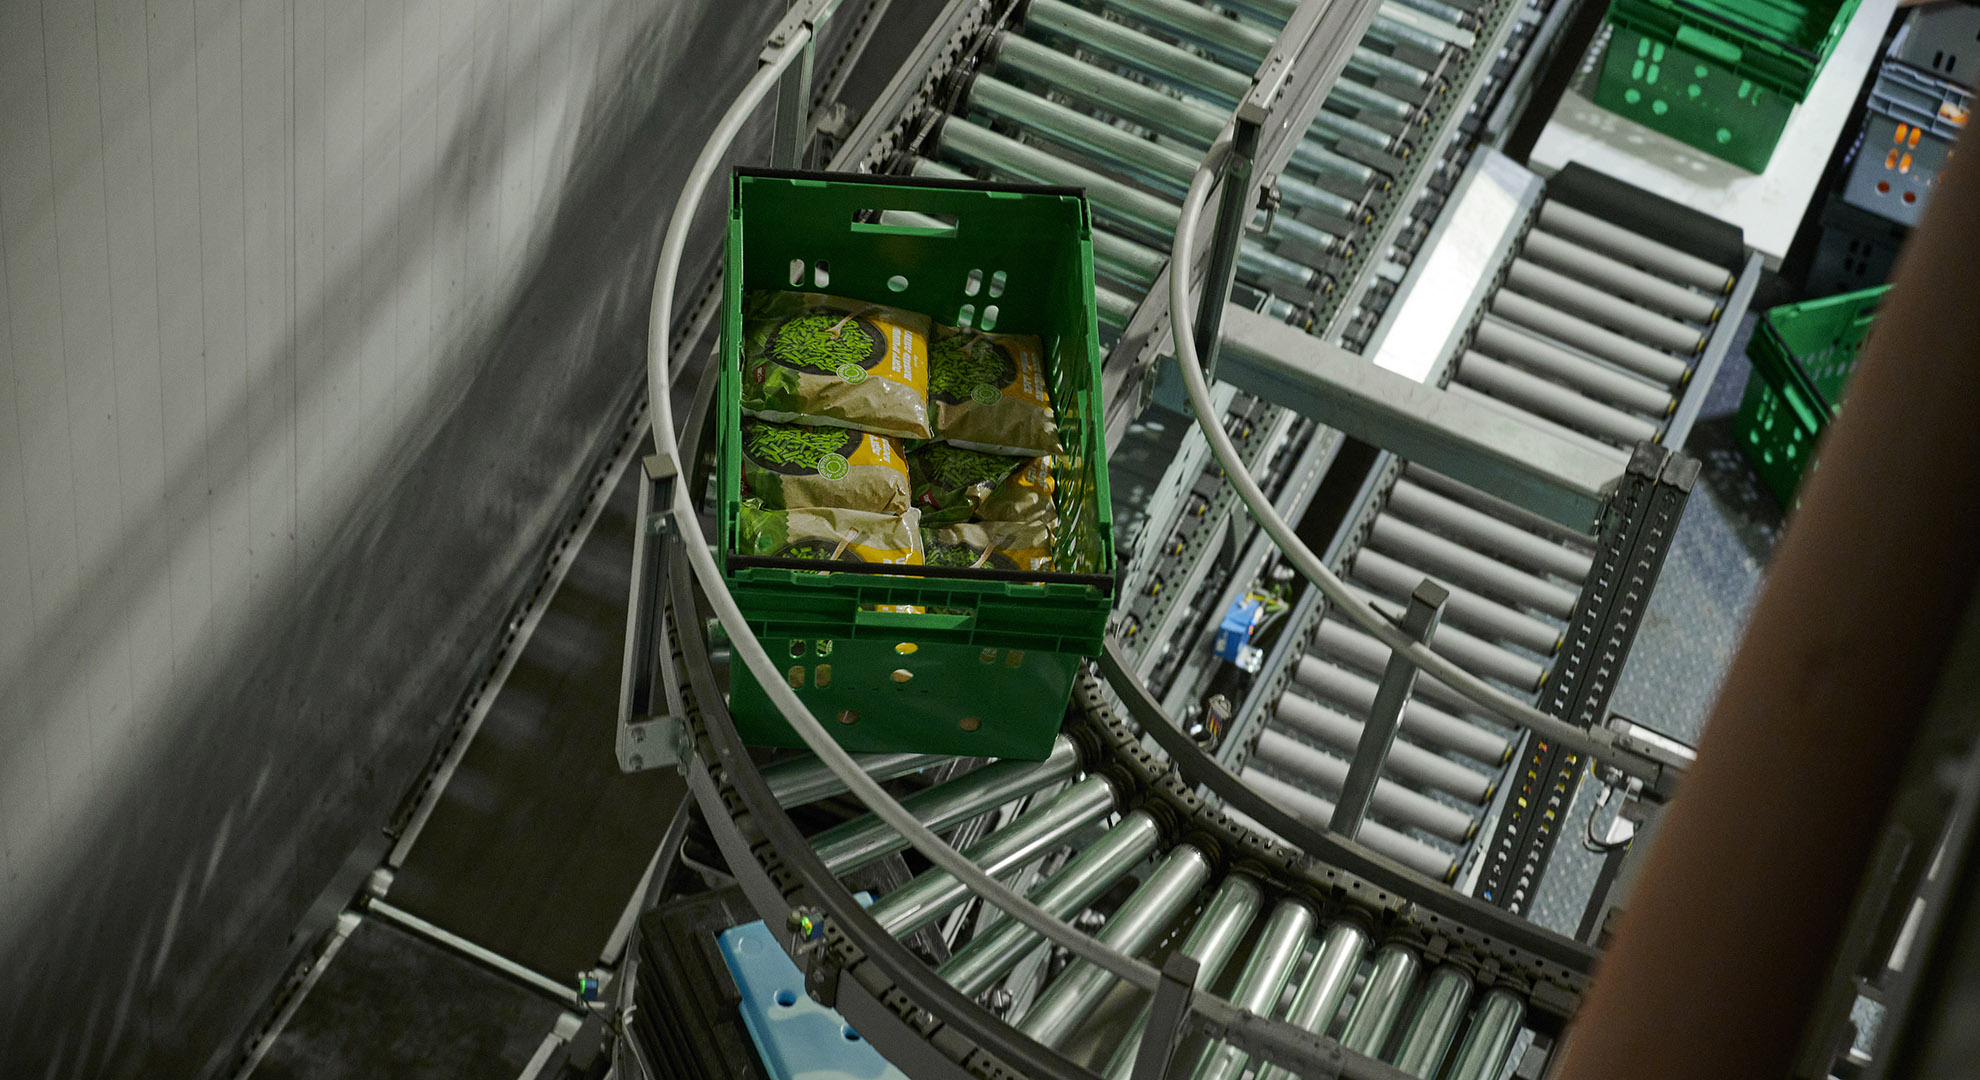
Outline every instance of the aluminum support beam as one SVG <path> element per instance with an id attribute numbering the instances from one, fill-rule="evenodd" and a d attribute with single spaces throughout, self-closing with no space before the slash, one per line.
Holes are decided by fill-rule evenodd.
<path id="1" fill-rule="evenodd" d="M 1391 655 L 1377 691 L 1376 697 L 1352 760 L 1329 826 L 1349 839 L 1356 839 L 1374 796 L 1376 784 L 1384 769 L 1400 725 L 1401 713 L 1413 689 L 1418 671 L 1405 655 Z M 1402 630 L 1416 640 L 1427 644 L 1432 640 L 1448 592 L 1427 579 L 1414 590 L 1401 622 Z"/>
<path id="2" fill-rule="evenodd" d="M 1499 412 L 1369 364 L 1365 359 L 1270 318 L 1233 305 L 1225 312 L 1221 378 L 1239 389 L 1286 406 L 1314 420 L 1497 495 L 1580 532 L 1591 532 L 1623 470 L 1614 460 L 1522 424 Z"/>

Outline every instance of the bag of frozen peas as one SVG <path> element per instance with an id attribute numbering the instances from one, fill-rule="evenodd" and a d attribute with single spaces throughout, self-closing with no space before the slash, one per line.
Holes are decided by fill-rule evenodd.
<path id="1" fill-rule="evenodd" d="M 1053 526 L 1057 524 L 1058 514 L 1054 498 L 1055 482 L 1052 470 L 1052 458 L 1040 457 L 1029 461 L 1013 472 L 986 498 L 976 507 L 975 518 L 986 521 L 1017 521 L 1038 522 Z"/>
<path id="2" fill-rule="evenodd" d="M 936 327 L 929 349 L 929 399 L 934 412 L 934 436 L 953 445 L 992 453 L 1029 457 L 1050 455 L 1060 452 L 1056 419 L 1048 391 L 1042 342 L 1036 335 L 988 333 L 956 327 Z"/>
<path id="3" fill-rule="evenodd" d="M 741 356 L 742 409 L 745 414 L 772 421 L 859 429 L 900 438 L 925 439 L 932 435 L 927 402 L 927 317 L 877 304 L 814 293 L 754 291 L 745 299 Z"/>
<path id="4" fill-rule="evenodd" d="M 752 500 L 742 503 L 739 514 L 740 554 L 764 557 L 902 565 L 923 565 L 919 514 L 912 508 L 899 515 L 816 507 L 777 510 L 765 509 Z"/>
<path id="5" fill-rule="evenodd" d="M 909 508 L 909 470 L 899 442 L 893 438 L 850 429 L 779 423 L 747 418 L 741 423 L 741 471 L 745 497 L 756 497 L 766 509 L 829 507 L 897 514 Z"/>
<path id="6" fill-rule="evenodd" d="M 1041 523 L 1021 522 L 984 522 L 951 525 L 923 530 L 924 559 L 927 565 L 1041 572 L 1053 570 L 1050 529 Z"/>
<path id="7" fill-rule="evenodd" d="M 991 454 L 937 442 L 926 444 L 909 453 L 908 464 L 913 504 L 921 512 L 924 525 L 949 524 L 968 520 L 1024 460 Z"/>

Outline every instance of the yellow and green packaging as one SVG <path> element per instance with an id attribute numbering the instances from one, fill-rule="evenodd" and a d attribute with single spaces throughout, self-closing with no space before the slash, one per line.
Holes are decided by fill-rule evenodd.
<path id="1" fill-rule="evenodd" d="M 975 518 L 986 521 L 1038 522 L 1051 526 L 1056 524 L 1058 516 L 1054 496 L 1053 458 L 1040 457 L 1030 461 L 1012 473 L 987 497 L 975 509 Z"/>
<path id="2" fill-rule="evenodd" d="M 927 443 L 908 454 L 908 465 L 913 504 L 921 513 L 923 525 L 951 524 L 969 520 L 1024 460 L 972 450 L 945 443 Z"/>
<path id="3" fill-rule="evenodd" d="M 924 439 L 932 437 L 927 405 L 929 320 L 924 316 L 876 304 L 821 294 L 758 290 L 745 299 L 741 364 L 741 407 L 745 414 L 772 421 L 858 429 L 899 438 Z"/>
<path id="4" fill-rule="evenodd" d="M 829 507 L 895 514 L 909 509 L 910 488 L 908 467 L 899 440 L 852 429 L 780 423 L 745 418 L 741 425 L 741 466 L 745 497 L 755 497 L 764 508 L 773 510 L 807 507 Z"/>
<path id="5" fill-rule="evenodd" d="M 832 508 L 814 507 L 779 510 L 764 509 L 753 499 L 740 504 L 738 520 L 743 555 L 767 557 L 900 565 L 923 565 L 923 553 L 918 512 L 910 509 L 898 515 Z"/>
<path id="6" fill-rule="evenodd" d="M 961 447 L 1005 455 L 1032 457 L 1060 453 L 1057 424 L 1047 385 L 1042 342 L 1036 335 L 991 333 L 955 327 L 936 327 L 929 351 L 929 399 L 934 412 L 935 437 Z"/>
<path id="7" fill-rule="evenodd" d="M 924 559 L 927 565 L 1046 572 L 1053 570 L 1050 529 L 1045 524 L 1032 522 L 984 522 L 949 525 L 923 530 Z"/>

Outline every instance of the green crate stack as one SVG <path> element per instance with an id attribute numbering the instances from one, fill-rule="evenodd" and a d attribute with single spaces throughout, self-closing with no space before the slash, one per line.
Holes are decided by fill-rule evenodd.
<path id="1" fill-rule="evenodd" d="M 1806 5 L 1786 0 L 1613 0 L 1608 14 L 1611 36 L 1597 85 L 1596 104 L 1751 171 L 1763 171 L 1796 104 L 1804 100 L 1861 0 L 1816 0 Z"/>
<path id="2" fill-rule="evenodd" d="M 727 232 L 720 443 L 722 508 L 718 553 L 731 593 L 801 699 L 848 750 L 1045 758 L 1062 723 L 1081 658 L 1099 655 L 1106 633 L 1115 571 L 1088 207 L 1078 190 L 998 184 L 951 184 L 891 177 L 737 170 Z M 912 575 L 801 571 L 753 565 L 737 552 L 740 491 L 740 352 L 743 296 L 756 288 L 816 291 L 922 312 L 940 323 L 1036 334 L 1043 340 L 1063 450 L 1053 468 L 1060 523 L 1053 552 L 1056 571 L 1018 581 L 981 571 L 929 569 Z M 754 745 L 799 746 L 800 742 L 744 665 L 731 665 L 730 711 L 744 740 Z"/>
<path id="3" fill-rule="evenodd" d="M 1800 479 L 1811 466 L 1811 456 L 1821 432 L 1838 411 L 1879 304 L 1888 290 L 1887 285 L 1771 309 L 1760 319 L 1746 348 L 1753 365 L 1735 427 L 1736 438 L 1768 486 L 1784 505 L 1793 505 Z"/>

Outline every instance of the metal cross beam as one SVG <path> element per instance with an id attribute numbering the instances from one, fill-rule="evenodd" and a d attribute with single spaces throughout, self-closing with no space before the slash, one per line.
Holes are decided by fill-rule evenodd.
<path id="1" fill-rule="evenodd" d="M 1360 357 L 1271 318 L 1233 305 L 1225 310 L 1220 378 L 1241 390 L 1292 409 L 1316 421 L 1479 488 L 1583 533 L 1592 532 L 1623 471 L 1613 460 L 1464 399 L 1381 368 Z"/>

